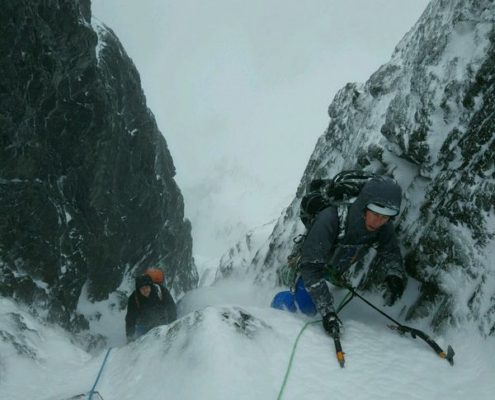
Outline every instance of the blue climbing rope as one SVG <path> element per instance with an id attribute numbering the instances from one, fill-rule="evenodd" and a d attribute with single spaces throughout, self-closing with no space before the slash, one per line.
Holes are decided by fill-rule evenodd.
<path id="1" fill-rule="evenodd" d="M 92 400 L 93 394 L 95 393 L 95 389 L 98 382 L 102 373 L 106 363 L 109 355 L 112 349 L 113 348 L 109 348 L 106 354 L 102 364 L 99 371 L 96 379 L 92 388 L 89 393 L 88 400 Z"/>

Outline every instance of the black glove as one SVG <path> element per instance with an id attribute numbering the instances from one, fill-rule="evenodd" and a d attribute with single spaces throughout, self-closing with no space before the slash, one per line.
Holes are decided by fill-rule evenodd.
<path id="1" fill-rule="evenodd" d="M 394 275 L 390 275 L 385 278 L 385 282 L 387 290 L 385 294 L 385 303 L 390 306 L 394 304 L 397 300 L 397 299 L 401 297 L 404 290 L 404 284 L 403 280 L 399 277 Z"/>
<path id="2" fill-rule="evenodd" d="M 327 333 L 332 336 L 338 336 L 340 332 L 340 328 L 341 322 L 337 316 L 338 315 L 334 312 L 329 312 L 323 317 L 322 322 L 324 328 Z"/>

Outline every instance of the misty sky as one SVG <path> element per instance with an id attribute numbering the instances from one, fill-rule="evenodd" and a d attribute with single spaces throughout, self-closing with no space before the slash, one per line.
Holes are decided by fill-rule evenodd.
<path id="1" fill-rule="evenodd" d="M 413 25 L 427 5 L 426 0 L 204 0 L 92 0 L 93 15 L 114 30 L 139 71 L 147 101 L 169 146 L 177 171 L 176 179 L 185 197 L 186 215 L 193 223 L 194 251 L 197 261 L 219 258 L 247 230 L 276 218 L 292 199 L 317 139 L 324 131 L 328 123 L 327 109 L 337 91 L 348 82 L 364 82 L 382 64 L 388 61 L 396 44 Z"/>

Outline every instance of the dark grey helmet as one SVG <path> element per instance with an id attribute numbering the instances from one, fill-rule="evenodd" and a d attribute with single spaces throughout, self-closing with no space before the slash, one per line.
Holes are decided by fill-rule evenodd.
<path id="1" fill-rule="evenodd" d="M 365 184 L 360 194 L 360 198 L 362 196 L 366 198 L 366 208 L 379 214 L 393 217 L 394 216 L 399 215 L 402 197 L 402 189 L 394 179 L 384 176 L 379 176 L 372 179 Z"/>

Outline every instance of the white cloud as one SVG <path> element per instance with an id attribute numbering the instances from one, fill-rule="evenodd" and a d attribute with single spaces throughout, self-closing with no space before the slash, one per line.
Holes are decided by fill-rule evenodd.
<path id="1" fill-rule="evenodd" d="M 259 225 L 278 214 L 294 193 L 317 139 L 325 130 L 328 120 L 326 110 L 337 90 L 349 81 L 365 81 L 373 71 L 388 60 L 396 44 L 415 22 L 427 4 L 427 0 L 353 0 L 345 1 L 313 0 L 307 3 L 296 0 L 257 0 L 175 1 L 93 0 L 93 13 L 115 31 L 139 70 L 149 107 L 155 115 L 160 129 L 166 138 L 177 168 L 177 180 L 185 197 L 187 214 L 192 220 L 196 255 L 217 257 L 231 244 L 232 236 L 215 233 Z M 197 196 L 206 189 L 209 193 L 209 201 L 205 204 L 205 196 Z"/>

